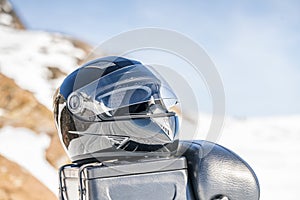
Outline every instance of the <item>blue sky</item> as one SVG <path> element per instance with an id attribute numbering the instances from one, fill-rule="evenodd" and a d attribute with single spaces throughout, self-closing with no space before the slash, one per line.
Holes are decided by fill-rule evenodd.
<path id="1" fill-rule="evenodd" d="M 240 116 L 286 115 L 300 114 L 300 63 L 299 59 L 300 51 L 300 1 L 259 0 L 239 1 L 181 1 L 177 0 L 153 1 L 140 1 L 136 0 L 118 1 L 101 1 L 97 0 L 81 1 L 61 0 L 63 1 L 11 0 L 27 26 L 32 29 L 53 31 L 66 33 L 89 42 L 94 45 L 122 32 L 141 27 L 160 27 L 174 30 L 186 35 L 201 45 L 213 60 L 223 79 L 227 102 L 226 110 L 229 115 Z"/>

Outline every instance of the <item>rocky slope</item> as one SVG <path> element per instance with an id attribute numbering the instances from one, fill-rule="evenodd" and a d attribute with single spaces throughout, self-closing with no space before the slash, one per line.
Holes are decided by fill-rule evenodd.
<path id="1" fill-rule="evenodd" d="M 9 78 L 4 75 L 0 73 L 0 107 L 1 111 L 0 120 L 0 128 L 6 126 L 20 127 L 24 127 L 34 131 L 38 134 L 42 132 L 43 133 L 47 133 L 51 138 L 51 142 L 46 152 L 46 158 L 55 168 L 59 167 L 62 163 L 67 161 L 65 153 L 60 144 L 56 132 L 52 114 L 50 110 L 40 103 L 37 100 L 32 93 L 26 90 L 22 89 L 15 83 L 13 79 Z"/>
<path id="2" fill-rule="evenodd" d="M 27 30 L 20 20 L 9 2 L 5 0 L 0 0 L 0 137 L 2 130 L 6 127 L 20 127 L 31 130 L 37 135 L 44 134 L 48 135 L 50 138 L 49 146 L 44 153 L 45 159 L 55 168 L 68 161 L 65 153 L 60 144 L 55 128 L 52 115 L 52 95 L 54 91 L 66 74 L 74 70 L 80 63 L 91 49 L 91 46 L 79 40 L 61 34 Z M 8 159 L 0 155 L 0 199 L 55 199 L 55 196 L 43 185 L 20 166 L 9 160 L 9 153 L 7 153 Z M 22 161 L 15 160 L 18 164 Z"/>
<path id="3" fill-rule="evenodd" d="M 3 200 L 42 200 L 40 199 L 47 200 L 52 200 L 57 199 L 55 195 L 49 191 L 49 189 L 42 184 L 35 178 L 29 173 L 16 164 L 3 157 L 0 154 L 0 199 Z"/>

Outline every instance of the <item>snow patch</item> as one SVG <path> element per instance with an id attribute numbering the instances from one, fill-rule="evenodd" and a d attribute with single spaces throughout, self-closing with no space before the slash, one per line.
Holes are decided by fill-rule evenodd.
<path id="1" fill-rule="evenodd" d="M 58 34 L 51 34 L 41 31 L 16 30 L 8 27 L 0 26 L 0 72 L 11 78 L 13 78 L 18 85 L 22 88 L 31 91 L 40 102 L 49 108 L 52 108 L 52 97 L 54 92 L 58 85 L 53 85 L 53 82 L 49 81 L 48 78 L 49 71 L 47 67 L 57 67 L 67 74 L 73 71 L 77 66 L 78 59 L 82 59 L 85 55 L 84 51 L 74 46 L 71 41 L 64 38 Z M 55 83 L 62 82 L 63 77 L 55 81 Z"/>
<path id="2" fill-rule="evenodd" d="M 8 26 L 12 24 L 13 20 L 12 16 L 8 14 L 4 13 L 0 13 L 0 24 L 7 25 Z"/>
<path id="3" fill-rule="evenodd" d="M 4 109 L 0 108 L 0 117 L 4 115 L 6 111 Z"/>
<path id="4" fill-rule="evenodd" d="M 283 116 L 279 117 L 252 118 L 242 120 L 231 118 L 227 118 L 219 143 L 235 152 L 248 162 L 258 176 L 261 188 L 261 199 L 294 199 L 298 194 L 298 190 L 300 179 L 300 172 L 299 168 L 300 164 L 300 116 Z"/>
<path id="5" fill-rule="evenodd" d="M 58 194 L 58 178 L 57 171 L 46 161 L 45 156 L 45 149 L 49 146 L 50 140 L 49 136 L 45 134 L 37 134 L 28 129 L 22 128 L 5 127 L 0 130 L 0 154 L 13 161 L 23 167 L 27 170 L 35 177 L 50 189 L 54 194 Z"/>

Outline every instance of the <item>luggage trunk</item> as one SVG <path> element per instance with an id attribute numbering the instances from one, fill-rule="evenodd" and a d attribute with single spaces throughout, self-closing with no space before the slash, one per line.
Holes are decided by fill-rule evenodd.
<path id="1" fill-rule="evenodd" d="M 65 165 L 60 170 L 60 200 L 74 200 L 78 199 L 83 200 L 117 200 L 136 199 L 151 200 L 156 199 L 165 200 L 172 199 L 179 200 L 194 199 L 192 193 L 189 189 L 188 184 L 187 166 L 185 157 L 179 158 L 160 159 L 150 160 L 143 160 L 133 163 L 127 162 L 123 162 L 108 164 L 94 163 L 80 166 L 76 165 Z"/>

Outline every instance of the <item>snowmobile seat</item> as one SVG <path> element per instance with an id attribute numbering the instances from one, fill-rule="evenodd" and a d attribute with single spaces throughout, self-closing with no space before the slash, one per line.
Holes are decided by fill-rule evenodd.
<path id="1" fill-rule="evenodd" d="M 188 177 L 195 197 L 195 199 L 206 200 L 215 200 L 219 199 L 226 200 L 258 200 L 260 195 L 260 189 L 258 180 L 252 168 L 241 158 L 236 154 L 229 150 L 217 144 L 206 141 L 202 141 L 181 141 L 178 150 L 178 155 L 183 155 L 187 160 Z"/>

